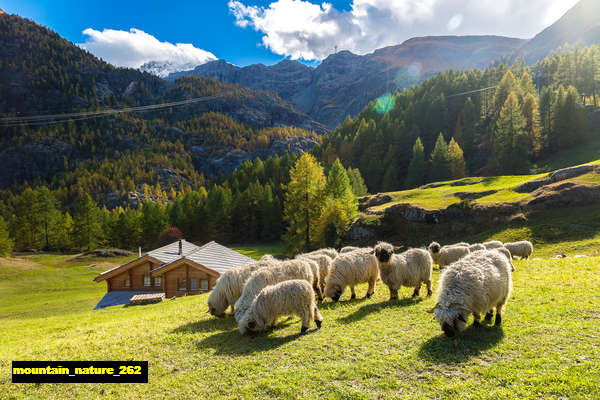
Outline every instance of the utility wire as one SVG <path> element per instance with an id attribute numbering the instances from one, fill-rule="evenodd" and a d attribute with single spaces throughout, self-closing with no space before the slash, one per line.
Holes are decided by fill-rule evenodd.
<path id="1" fill-rule="evenodd" d="M 173 102 L 132 107 L 127 107 L 119 109 L 110 109 L 72 113 L 56 114 L 39 115 L 24 117 L 8 117 L 0 118 L 0 127 L 11 127 L 18 126 L 24 123 L 31 125 L 40 125 L 61 123 L 69 121 L 74 121 L 125 113 L 151 111 L 161 110 L 167 108 L 183 106 L 196 103 L 212 100 L 225 97 L 232 93 L 224 93 L 220 95 L 202 97 Z"/>
<path id="2" fill-rule="evenodd" d="M 466 92 L 446 96 L 446 98 L 456 97 L 474 93 L 476 93 L 493 89 L 494 89 L 498 86 L 492 86 L 486 88 L 474 90 Z"/>

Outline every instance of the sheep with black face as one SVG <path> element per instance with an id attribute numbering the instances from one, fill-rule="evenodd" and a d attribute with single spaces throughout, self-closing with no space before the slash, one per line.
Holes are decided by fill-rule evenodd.
<path id="1" fill-rule="evenodd" d="M 302 322 L 301 327 L 301 333 L 306 333 L 313 319 L 319 329 L 323 319 L 315 303 L 315 296 L 310 284 L 304 280 L 289 280 L 274 285 L 268 286 L 262 289 L 252 302 L 250 307 L 240 322 L 238 327 L 241 334 L 255 334 L 263 331 L 269 327 L 274 325 L 278 318 L 287 315 L 295 315 L 301 318 Z"/>
<path id="2" fill-rule="evenodd" d="M 478 251 L 460 260 L 446 268 L 441 276 L 437 304 L 428 312 L 432 313 L 446 335 L 452 337 L 465 329 L 470 313 L 474 318 L 473 325 L 478 327 L 481 313 L 485 313 L 486 322 L 492 319 L 494 307 L 496 311 L 495 325 L 500 326 L 502 318 L 502 310 L 509 298 L 512 290 L 512 275 L 510 263 L 506 256 L 497 251 Z"/>
<path id="3" fill-rule="evenodd" d="M 464 257 L 470 253 L 469 247 L 461 245 L 454 245 L 440 246 L 440 244 L 436 242 L 432 242 L 428 247 L 428 249 L 433 260 L 442 269 L 446 266 L 451 264 L 459 260 Z"/>
<path id="4" fill-rule="evenodd" d="M 352 295 L 351 299 L 356 299 L 356 294 L 354 288 L 357 284 L 368 282 L 368 287 L 366 297 L 370 298 L 374 292 L 375 284 L 379 276 L 378 262 L 372 251 L 360 250 L 338 255 L 333 261 L 330 272 L 326 279 L 325 292 L 325 296 L 332 298 L 337 303 L 345 290 L 346 286 L 350 286 Z"/>
<path id="5" fill-rule="evenodd" d="M 379 242 L 374 249 L 374 253 L 379 263 L 380 276 L 382 280 L 388 287 L 390 291 L 390 300 L 398 299 L 398 291 L 402 286 L 414 288 L 413 297 L 418 296 L 423 282 L 427 285 L 428 296 L 432 294 L 431 285 L 432 269 L 433 261 L 428 251 L 421 249 L 411 249 L 399 254 L 394 253 L 399 248 L 384 242 Z"/>

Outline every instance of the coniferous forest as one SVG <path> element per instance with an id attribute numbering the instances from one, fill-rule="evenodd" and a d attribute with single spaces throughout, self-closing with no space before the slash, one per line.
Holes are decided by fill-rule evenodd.
<path id="1" fill-rule="evenodd" d="M 188 239 L 200 242 L 215 240 L 228 243 L 285 241 L 293 251 L 322 246 L 339 246 L 357 212 L 357 196 L 416 187 L 429 182 L 461 178 L 465 176 L 526 173 L 540 160 L 600 136 L 598 125 L 593 123 L 600 100 L 600 46 L 576 49 L 552 56 L 530 67 L 518 61 L 511 65 L 500 64 L 481 70 L 444 72 L 404 91 L 382 96 L 332 132 L 321 135 L 314 133 L 319 124 L 308 121 L 276 96 L 202 78 L 184 77 L 169 85 L 147 73 L 111 67 L 37 24 L 20 22 L 11 16 L 0 18 L 0 27 L 7 38 L 0 61 L 1 74 L 23 73 L 28 78 L 17 81 L 27 95 L 19 95 L 19 88 L 2 88 L 12 95 L 0 98 L 0 110 L 4 116 L 21 116 L 25 110 L 35 113 L 94 110 L 98 108 L 132 106 L 219 95 L 219 100 L 162 110 L 48 124 L 4 124 L 0 140 L 10 173 L 0 174 L 0 254 L 12 250 L 73 250 L 109 246 L 130 249 L 155 247 L 172 227 Z M 263 156 L 243 162 L 232 174 L 208 174 L 203 160 L 224 158 L 233 149 L 254 152 Z M 319 144 L 302 156 L 288 148 L 283 154 L 272 157 L 265 151 L 274 141 L 309 140 Z M 18 44 L 38 46 L 25 53 L 14 46 Z M 123 89 L 122 82 L 138 82 Z"/>

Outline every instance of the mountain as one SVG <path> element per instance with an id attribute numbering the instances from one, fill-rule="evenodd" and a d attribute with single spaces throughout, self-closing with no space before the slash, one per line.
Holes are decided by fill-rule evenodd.
<path id="1" fill-rule="evenodd" d="M 149 73 L 159 77 L 164 78 L 168 77 L 170 74 L 195 68 L 199 64 L 191 63 L 181 64 L 177 64 L 171 61 L 151 61 L 146 63 L 139 67 L 140 71 Z"/>
<path id="2" fill-rule="evenodd" d="M 246 160 L 302 152 L 315 146 L 324 127 L 288 104 L 276 95 L 206 78 L 188 77 L 168 82 L 150 74 L 133 69 L 117 68 L 101 60 L 34 22 L 14 15 L 0 14 L 0 148 L 0 188 L 8 188 L 28 182 L 43 183 L 69 191 L 84 183 L 98 192 L 136 190 L 144 184 L 175 184 L 179 181 L 192 185 L 201 181 L 201 175 L 220 175 L 229 173 Z M 75 117 L 68 122 L 57 123 L 48 118 L 28 123 L 11 123 L 5 118 L 83 112 L 177 102 L 196 98 L 207 98 L 181 106 L 165 107 L 144 112 L 116 114 L 101 118 Z"/>
<path id="3" fill-rule="evenodd" d="M 450 69 L 463 69 L 484 68 L 496 60 L 511 54 L 524 44 L 524 40 L 493 36 L 446 36 L 413 38 L 400 45 L 384 48 L 363 56 L 344 51 L 329 56 L 315 69 L 295 61 L 285 60 L 273 66 L 259 64 L 241 68 L 221 60 L 207 63 L 192 70 L 171 74 L 167 79 L 172 80 L 188 75 L 210 77 L 223 81 L 243 85 L 253 89 L 275 92 L 285 100 L 318 121 L 332 128 L 342 122 L 347 115 L 355 116 L 372 100 L 386 92 L 409 87 L 437 73 Z"/>
<path id="4" fill-rule="evenodd" d="M 564 49 L 568 49 L 578 46 L 582 47 L 595 44 L 600 43 L 600 1 L 596 0 L 581 0 L 561 18 L 555 23 L 537 35 L 521 47 L 516 53 L 515 58 L 524 58 L 527 64 L 533 64 L 550 55 L 554 52 Z"/>

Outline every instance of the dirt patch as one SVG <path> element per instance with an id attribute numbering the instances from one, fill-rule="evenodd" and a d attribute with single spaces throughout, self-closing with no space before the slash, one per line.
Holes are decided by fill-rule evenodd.
<path id="1" fill-rule="evenodd" d="M 24 269 L 32 269 L 37 267 L 41 265 L 40 264 L 25 258 L 0 258 L 0 265 L 14 267 L 16 267 Z"/>

